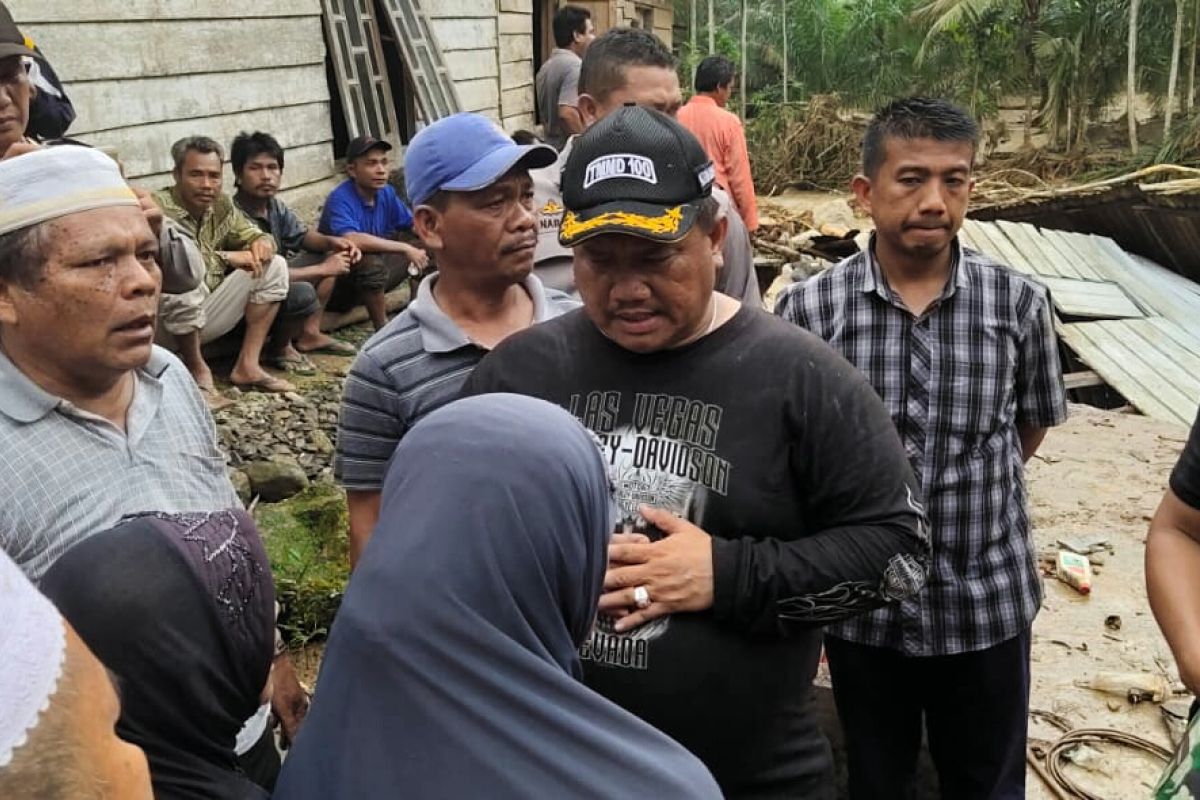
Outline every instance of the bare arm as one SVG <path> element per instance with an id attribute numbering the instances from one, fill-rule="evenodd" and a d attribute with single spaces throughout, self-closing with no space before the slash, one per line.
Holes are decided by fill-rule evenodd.
<path id="1" fill-rule="evenodd" d="M 350 549 L 349 553 L 351 569 L 355 567 L 368 541 L 379 516 L 381 503 L 381 491 L 347 491 Z"/>
<path id="2" fill-rule="evenodd" d="M 1183 682 L 1194 692 L 1200 691 L 1200 584 L 1195 578 L 1200 572 L 1200 510 L 1187 505 L 1169 488 L 1161 502 L 1151 523 L 1145 549 L 1145 566 L 1147 593 L 1153 613 L 1174 655 Z"/>
<path id="3" fill-rule="evenodd" d="M 1023 459 L 1026 463 L 1034 456 L 1043 441 L 1049 428 L 1020 424 L 1018 426 L 1018 434 L 1020 439 Z"/>
<path id="4" fill-rule="evenodd" d="M 580 113 L 576 107 L 571 105 L 560 105 L 557 107 L 559 118 L 568 134 L 573 135 L 578 134 L 583 132 L 584 128 L 582 117 Z"/>
<path id="5" fill-rule="evenodd" d="M 352 232 L 346 234 L 343 238 L 347 239 L 359 248 L 363 253 L 399 253 L 411 257 L 412 252 L 420 250 L 410 244 L 361 232 Z"/>

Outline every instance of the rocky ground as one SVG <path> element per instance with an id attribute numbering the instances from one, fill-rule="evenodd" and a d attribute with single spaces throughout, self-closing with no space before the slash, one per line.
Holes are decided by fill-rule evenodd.
<path id="1" fill-rule="evenodd" d="M 1145 594 L 1142 563 L 1146 528 L 1188 431 L 1184 428 L 1129 414 L 1073 405 L 1070 422 L 1052 431 L 1028 470 L 1036 543 L 1049 559 L 1057 550 L 1059 540 L 1104 538 L 1109 546 L 1098 555 L 1092 594 L 1084 597 L 1049 574 L 1045 582 L 1045 601 L 1034 628 L 1032 708 L 1057 715 L 1072 727 L 1106 728 L 1132 733 L 1168 747 L 1171 742 L 1161 705 L 1149 701 L 1135 704 L 1120 696 L 1108 695 L 1078 685 L 1105 671 L 1143 673 L 1177 680 L 1171 657 L 1151 615 Z M 260 503 L 256 514 L 268 542 L 279 583 L 293 593 L 298 579 L 314 576 L 318 603 L 296 611 L 292 630 L 294 643 L 323 635 L 322 609 L 335 606 L 342 573 L 327 562 L 344 562 L 344 511 L 340 494 L 331 484 L 331 461 L 341 384 L 351 359 L 319 356 L 320 376 L 290 378 L 300 386 L 297 395 L 240 395 L 237 405 L 216 414 L 219 432 L 234 467 L 244 470 L 253 462 L 272 461 L 298 466 L 304 480 L 318 485 L 290 503 Z M 1154 760 L 1108 743 L 1077 750 L 1066 774 L 1100 798 L 1146 797 L 1162 766 Z M 297 649 L 298 667 L 312 681 L 319 663 L 319 644 Z M 1042 721 L 1031 724 L 1031 741 L 1053 741 L 1061 733 Z M 1030 771 L 1028 797 L 1057 797 Z M 369 331 L 348 328 L 346 339 L 361 341 Z M 1185 708 L 1189 697 L 1175 696 L 1172 705 Z"/>

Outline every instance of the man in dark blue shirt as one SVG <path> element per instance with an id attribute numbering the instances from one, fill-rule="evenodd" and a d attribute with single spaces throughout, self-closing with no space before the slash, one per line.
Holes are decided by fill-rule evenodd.
<path id="1" fill-rule="evenodd" d="M 290 280 L 308 282 L 315 286 L 317 300 L 322 310 L 326 307 L 338 277 L 350 274 L 353 267 L 361 261 L 361 251 L 346 238 L 325 235 L 308 226 L 278 197 L 284 165 L 284 150 L 273 136 L 264 132 L 243 133 L 234 138 L 229 152 L 237 190 L 233 199 L 238 208 L 263 231 L 272 234 L 276 241 L 276 251 L 287 260 Z M 352 356 L 356 351 L 353 346 L 330 337 L 321 330 L 322 312 L 305 318 L 301 331 L 295 342 L 295 348 L 302 353 L 318 351 Z M 294 361 L 302 367 L 307 365 L 303 356 L 285 351 L 282 361 Z"/>
<path id="2" fill-rule="evenodd" d="M 421 270 L 428 265 L 428 255 L 418 247 L 394 238 L 399 231 L 411 229 L 413 219 L 411 213 L 388 183 L 391 145 L 366 134 L 351 141 L 346 151 L 346 168 L 348 179 L 336 188 L 327 198 L 318 227 L 319 232 L 327 236 L 344 237 L 360 249 L 364 255 L 362 263 L 352 274 L 360 297 L 377 331 L 387 323 L 384 295 L 393 258 L 398 255 Z"/>

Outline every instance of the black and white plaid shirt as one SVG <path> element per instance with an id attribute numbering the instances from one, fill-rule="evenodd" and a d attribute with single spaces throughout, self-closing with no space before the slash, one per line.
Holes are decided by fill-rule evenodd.
<path id="1" fill-rule="evenodd" d="M 1012 638 L 1030 626 L 1040 604 L 1042 590 L 1030 528 L 1018 426 L 1050 427 L 1066 420 L 1066 403 L 1048 293 L 1041 285 L 956 242 L 953 274 L 941 296 L 917 319 L 889 288 L 870 252 L 860 253 L 801 284 L 786 289 L 775 312 L 823 338 L 866 374 L 890 411 L 926 497 L 933 551 L 926 589 L 915 597 L 830 627 L 829 633 L 857 643 L 891 648 L 913 656 L 945 655 L 983 650 Z"/>

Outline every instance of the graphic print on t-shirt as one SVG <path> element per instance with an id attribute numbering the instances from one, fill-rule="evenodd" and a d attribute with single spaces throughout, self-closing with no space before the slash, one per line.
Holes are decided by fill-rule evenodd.
<path id="1" fill-rule="evenodd" d="M 633 394 L 631 414 L 622 415 L 623 393 L 596 391 L 585 395 L 571 395 L 569 410 L 597 435 L 614 480 L 619 514 L 616 531 L 643 533 L 656 540 L 662 533 L 644 521 L 637 509 L 644 504 L 672 512 L 701 527 L 708 493 L 727 496 L 732 465 L 714 452 L 723 411 L 721 407 L 678 395 L 643 393 Z M 652 641 L 668 632 L 670 616 L 661 617 L 626 633 L 615 632 L 609 619 L 600 615 L 590 637 L 581 648 L 581 659 L 608 666 L 637 669 L 648 669 Z"/>

